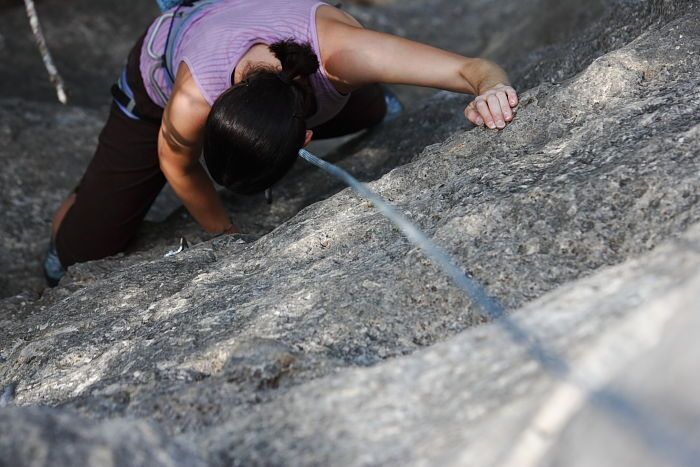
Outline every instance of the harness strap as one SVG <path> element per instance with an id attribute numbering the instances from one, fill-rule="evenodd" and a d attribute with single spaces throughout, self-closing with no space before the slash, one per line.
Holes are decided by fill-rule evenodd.
<path id="1" fill-rule="evenodd" d="M 126 69 L 124 69 L 115 83 L 111 86 L 111 92 L 114 102 L 124 115 L 133 120 L 140 120 L 160 124 L 160 119 L 152 116 L 145 116 L 140 114 L 137 110 L 135 96 L 127 81 L 126 73 Z"/>
<path id="2" fill-rule="evenodd" d="M 173 69 L 173 58 L 175 49 L 181 38 L 186 28 L 184 27 L 189 23 L 193 16 L 204 8 L 218 2 L 220 0 L 188 0 L 179 5 L 173 13 L 169 28 L 164 51 L 160 58 L 162 68 L 165 70 L 168 87 L 172 89 L 175 79 L 175 74 L 176 70 Z M 157 33 L 159 28 L 155 28 L 153 32 L 153 38 Z M 189 9 L 186 11 L 179 11 L 184 7 Z M 156 87 L 158 83 L 153 83 Z"/>
<path id="3" fill-rule="evenodd" d="M 126 79 L 126 69 L 124 69 L 115 83 L 111 86 L 111 93 L 115 102 L 122 112 L 128 117 L 134 120 L 141 120 L 142 118 L 135 109 L 136 104 L 133 92 L 129 86 Z"/>
<path id="4" fill-rule="evenodd" d="M 219 0 L 186 0 L 178 5 L 174 12 L 165 14 L 158 19 L 149 39 L 146 43 L 147 51 L 151 57 L 161 61 L 153 66 L 148 77 L 152 85 L 158 92 L 164 104 L 167 100 L 166 95 L 155 80 L 155 72 L 159 67 L 165 70 L 167 86 L 172 89 L 175 79 L 172 69 L 172 59 L 175 47 L 179 40 L 186 24 L 193 15 L 204 7 L 212 4 Z M 123 70 L 116 82 L 111 88 L 111 93 L 116 104 L 126 116 L 134 120 L 149 120 L 138 114 L 135 108 L 136 104 L 133 93 L 128 84 L 126 77 L 126 70 Z M 164 21 L 170 18 L 170 22 L 164 50 L 162 55 L 158 55 L 152 50 L 153 42 Z M 192 8 L 185 12 L 179 11 L 183 7 Z"/>

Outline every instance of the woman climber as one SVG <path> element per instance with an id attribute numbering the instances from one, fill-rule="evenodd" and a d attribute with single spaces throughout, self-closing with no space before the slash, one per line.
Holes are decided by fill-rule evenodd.
<path id="1" fill-rule="evenodd" d="M 391 35 L 364 29 L 351 15 L 317 0 L 192 0 L 158 17 L 131 50 L 123 73 L 113 89 L 114 101 L 94 156 L 77 188 L 62 204 L 53 218 L 51 243 L 43 268 L 51 285 L 58 283 L 68 265 L 113 255 L 125 249 L 166 181 L 203 229 L 216 234 L 237 232 L 198 157 L 202 153 L 211 179 L 236 193 L 253 193 L 266 190 L 290 171 L 300 149 L 312 140 L 341 136 L 374 126 L 385 118 L 391 98 L 379 83 L 425 86 L 478 96 L 465 110 L 465 116 L 473 124 L 501 130 L 513 119 L 518 98 L 503 69 L 488 60 L 465 57 Z"/>

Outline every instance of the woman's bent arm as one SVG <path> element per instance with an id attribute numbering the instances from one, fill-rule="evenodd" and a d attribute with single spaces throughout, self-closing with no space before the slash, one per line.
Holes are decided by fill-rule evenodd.
<path id="1" fill-rule="evenodd" d="M 351 89 L 370 83 L 405 84 L 436 88 L 450 91 L 483 96 L 486 107 L 476 108 L 484 123 L 494 123 L 494 129 L 497 121 L 510 121 L 513 117 L 511 108 L 517 106 L 517 95 L 510 85 L 507 75 L 503 69 L 491 61 L 478 58 L 470 58 L 395 36 L 336 22 L 331 25 L 334 33 L 326 35 L 326 46 L 325 67 L 332 79 L 343 83 Z M 472 118 L 467 110 L 467 117 L 475 123 L 476 117 Z M 490 91 L 494 91 L 492 96 L 487 95 Z"/>
<path id="2" fill-rule="evenodd" d="M 221 233 L 231 228 L 231 223 L 222 202 L 206 172 L 198 161 L 190 164 L 177 162 L 168 149 L 159 150 L 160 167 L 174 191 L 190 213 L 204 230 L 213 233 Z M 161 133 L 159 137 L 159 146 L 167 146 Z"/>
<path id="3" fill-rule="evenodd" d="M 197 92 L 188 70 L 181 66 L 178 72 L 176 83 L 164 113 L 158 139 L 158 149 L 160 165 L 162 171 L 176 194 L 203 229 L 212 233 L 231 232 L 236 230 L 231 223 L 222 202 L 206 172 L 198 160 L 201 150 L 201 135 L 210 108 Z"/>

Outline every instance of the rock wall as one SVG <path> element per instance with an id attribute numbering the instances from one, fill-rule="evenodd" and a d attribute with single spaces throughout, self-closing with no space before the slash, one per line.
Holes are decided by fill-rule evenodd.
<path id="1" fill-rule="evenodd" d="M 275 191 L 276 202 L 268 207 L 261 198 L 226 197 L 230 209 L 249 236 L 208 239 L 181 210 L 160 224 L 148 225 L 127 255 L 73 267 L 59 288 L 41 293 L 31 281 L 49 213 L 61 193 L 35 186 L 71 186 L 99 126 L 99 110 L 64 108 L 19 97 L 3 99 L 0 111 L 4 139 L 0 145 L 5 208 L 3 260 L 13 275 L 3 276 L 6 299 L 0 301 L 0 385 L 13 388 L 2 402 L 18 408 L 0 409 L 0 464 L 31 464 L 43 448 L 62 453 L 52 465 L 97 464 L 105 455 L 119 465 L 147 464 L 123 453 L 129 430 L 147 434 L 132 455 L 176 465 L 233 465 L 421 464 L 500 465 L 514 455 L 560 386 L 473 308 L 467 299 L 369 204 L 301 162 Z M 461 115 L 465 99 L 440 92 L 400 118 L 342 146 L 327 157 L 364 179 L 423 228 L 536 335 L 581 368 L 601 357 L 618 336 L 641 334 L 638 316 L 653 316 L 657 339 L 638 339 L 612 363 L 599 386 L 610 384 L 662 419 L 682 453 L 697 429 L 700 412 L 692 395 L 698 384 L 691 371 L 697 348 L 692 323 L 697 300 L 700 204 L 699 74 L 700 11 L 694 2 L 619 2 L 569 7 L 549 2 L 444 2 L 428 11 L 451 45 L 461 23 L 482 25 L 458 30 L 480 37 L 500 18 L 522 15 L 525 26 L 497 34 L 491 43 L 471 46 L 509 63 L 523 92 L 516 122 L 501 133 L 469 128 Z M 582 402 L 540 451 L 531 465 L 605 465 L 586 449 L 588 425 L 620 440 L 615 456 L 639 442 L 639 432 L 610 425 Z M 390 29 L 404 25 L 421 38 L 430 23 L 413 23 L 420 1 L 352 10 Z M 656 449 L 641 460 L 624 458 L 631 465 L 655 465 L 667 461 L 668 450 Z M 172 258 L 161 257 L 183 234 L 196 246 Z M 36 449 L 18 450 L 15 446 L 29 435 Z M 536 24 L 554 24 L 546 33 L 535 34 Z M 49 150 L 56 153 L 55 171 L 46 159 Z M 688 343 L 681 359 L 675 352 L 680 342 Z M 73 444 L 51 442 L 53 437 L 76 440 Z M 568 12 L 575 21 L 555 23 Z M 673 355 L 675 366 L 663 365 Z"/>

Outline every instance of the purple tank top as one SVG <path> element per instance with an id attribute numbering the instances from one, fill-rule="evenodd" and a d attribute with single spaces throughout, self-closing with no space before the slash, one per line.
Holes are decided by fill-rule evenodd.
<path id="1" fill-rule="evenodd" d="M 320 68 L 310 79 L 317 102 L 317 112 L 307 120 L 307 126 L 311 128 L 329 120 L 341 110 L 350 96 L 339 93 L 329 80 L 321 60 L 316 24 L 316 10 L 325 3 L 314 0 L 220 0 L 210 5 L 204 6 L 191 16 L 176 35 L 171 35 L 171 41 L 175 40 L 172 55 L 172 69 L 174 75 L 180 63 L 186 63 L 202 95 L 210 105 L 231 85 L 233 71 L 244 54 L 254 45 L 260 43 L 269 44 L 291 38 L 297 41 L 310 43 L 321 64 Z M 166 72 L 160 65 L 160 60 L 151 55 L 163 55 L 171 19 L 165 19 L 158 28 L 159 18 L 148 29 L 140 57 L 140 69 L 148 96 L 159 106 L 164 107 L 171 92 Z"/>

